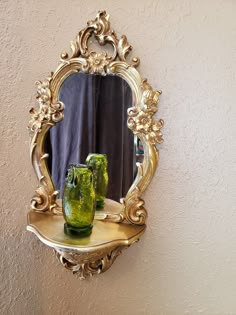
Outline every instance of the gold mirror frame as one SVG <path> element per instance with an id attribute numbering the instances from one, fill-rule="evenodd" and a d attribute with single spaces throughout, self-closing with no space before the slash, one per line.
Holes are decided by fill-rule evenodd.
<path id="1" fill-rule="evenodd" d="M 129 44 L 125 35 L 119 39 L 114 31 L 110 28 L 109 15 L 104 11 L 98 13 L 95 19 L 88 22 L 86 27 L 80 31 L 71 45 L 72 54 L 63 53 L 58 68 L 46 80 L 37 82 L 37 95 L 38 107 L 30 109 L 31 117 L 29 128 L 32 136 L 31 149 L 31 157 L 32 163 L 40 184 L 34 196 L 31 201 L 31 210 L 42 213 L 61 214 L 61 206 L 57 200 L 58 192 L 55 188 L 47 166 L 47 159 L 48 155 L 44 150 L 44 145 L 47 133 L 51 127 L 63 119 L 63 113 L 64 105 L 58 98 L 60 88 L 65 79 L 71 74 L 80 71 L 91 74 L 102 74 L 100 75 L 113 74 L 118 75 L 128 83 L 133 93 L 133 106 L 128 109 L 128 116 L 127 125 L 142 142 L 144 149 L 144 159 L 142 163 L 137 163 L 138 172 L 136 177 L 126 196 L 121 200 L 122 210 L 120 213 L 104 213 L 100 219 L 105 221 L 118 222 L 124 222 L 136 225 L 144 225 L 147 218 L 147 211 L 144 206 L 144 201 L 141 197 L 148 186 L 153 176 L 158 164 L 158 151 L 155 144 L 163 142 L 162 137 L 161 129 L 163 125 L 163 120 L 154 121 L 153 116 L 158 110 L 157 106 L 161 92 L 153 89 L 147 81 L 142 79 L 136 68 L 139 64 L 139 58 L 133 58 L 129 63 L 127 56 L 132 48 Z M 113 49 L 112 57 L 106 53 L 98 53 L 93 51 L 89 51 L 88 45 L 88 41 L 92 34 L 100 45 L 111 44 Z M 58 248 L 57 253 L 60 257 L 60 260 L 65 259 L 61 252 Z"/>

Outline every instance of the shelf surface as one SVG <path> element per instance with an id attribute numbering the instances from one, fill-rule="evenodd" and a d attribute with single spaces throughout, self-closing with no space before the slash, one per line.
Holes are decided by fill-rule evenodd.
<path id="1" fill-rule="evenodd" d="M 40 213 L 32 210 L 28 214 L 28 222 L 27 229 L 35 234 L 42 242 L 51 247 L 71 250 L 75 250 L 81 252 L 91 252 L 96 251 L 99 249 L 111 248 L 113 247 L 129 245 L 136 241 L 144 233 L 146 226 L 144 225 L 141 226 L 122 223 L 117 223 L 101 221 L 95 219 L 93 223 L 93 230 L 91 235 L 87 237 L 81 238 L 74 236 L 69 236 L 64 233 L 64 225 L 65 221 L 63 215 L 54 215 L 50 213 Z M 112 211 L 106 206 L 105 211 L 114 212 Z M 112 204 L 112 201 L 108 200 L 107 204 Z M 98 212 L 102 215 L 101 211 Z"/>

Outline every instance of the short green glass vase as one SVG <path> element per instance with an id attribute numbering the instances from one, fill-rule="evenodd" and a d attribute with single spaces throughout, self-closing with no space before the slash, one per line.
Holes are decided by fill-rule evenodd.
<path id="1" fill-rule="evenodd" d="M 86 160 L 86 164 L 90 167 L 92 168 L 93 172 L 94 180 L 95 194 L 96 204 L 96 208 L 97 210 L 102 209 L 104 208 L 105 202 L 105 198 L 107 194 L 108 184 L 108 175 L 107 166 L 108 164 L 107 159 L 107 155 L 103 154 L 90 153 L 87 158 Z"/>
<path id="2" fill-rule="evenodd" d="M 69 235 L 85 237 L 91 234 L 93 225 L 92 225 L 95 213 L 95 195 L 93 177 L 93 170 L 86 165 L 80 164 L 78 165 L 70 165 L 68 169 L 64 188 L 63 203 L 63 214 L 66 222 L 64 226 L 64 232 Z"/>

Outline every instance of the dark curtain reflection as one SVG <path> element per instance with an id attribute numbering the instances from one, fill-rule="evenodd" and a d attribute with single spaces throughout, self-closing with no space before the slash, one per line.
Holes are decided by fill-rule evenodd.
<path id="1" fill-rule="evenodd" d="M 68 165 L 72 164 L 85 163 L 86 158 L 89 153 L 98 153 L 107 154 L 108 162 L 108 169 L 109 181 L 107 198 L 119 201 L 121 197 L 125 196 L 133 181 L 134 141 L 133 134 L 127 127 L 127 109 L 132 106 L 132 93 L 130 88 L 124 80 L 117 76 L 107 76 L 91 75 L 80 73 L 76 73 L 67 78 L 63 84 L 60 93 L 60 100 L 65 104 L 64 115 L 64 119 L 54 127 L 50 129 L 50 134 L 47 140 L 48 152 L 51 153 L 48 163 L 56 189 L 60 191 L 61 198 L 64 187 L 65 175 Z"/>

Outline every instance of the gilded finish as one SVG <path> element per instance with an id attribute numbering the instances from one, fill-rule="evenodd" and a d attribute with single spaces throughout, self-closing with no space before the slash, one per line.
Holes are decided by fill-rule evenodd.
<path id="1" fill-rule="evenodd" d="M 112 222 L 124 222 L 136 225 L 144 225 L 147 218 L 147 211 L 144 206 L 142 195 L 148 186 L 155 172 L 158 162 L 158 151 L 155 144 L 163 142 L 161 130 L 163 126 L 163 120 L 155 121 L 152 116 L 159 110 L 157 106 L 161 92 L 153 89 L 147 81 L 142 79 L 136 68 L 139 64 L 139 58 L 135 57 L 130 60 L 126 59 L 132 49 L 125 35 L 118 38 L 116 34 L 111 28 L 108 14 L 103 11 L 98 13 L 95 19 L 88 22 L 86 27 L 82 29 L 71 43 L 71 54 L 62 52 L 59 67 L 46 80 L 37 82 L 37 95 L 38 107 L 30 109 L 31 119 L 29 125 L 29 129 L 32 136 L 31 149 L 31 155 L 32 163 L 39 181 L 39 185 L 31 202 L 31 207 L 34 211 L 47 214 L 61 214 L 61 208 L 59 200 L 57 199 L 58 193 L 55 189 L 51 176 L 47 167 L 47 153 L 44 149 L 44 143 L 48 130 L 63 119 L 64 104 L 59 101 L 59 91 L 62 84 L 69 75 L 76 72 L 105 75 L 110 74 L 118 75 L 127 81 L 133 93 L 133 105 L 129 108 L 127 125 L 142 142 L 144 149 L 144 158 L 143 163 L 137 163 L 138 170 L 137 175 L 127 194 L 121 201 L 120 210 L 116 213 L 108 211 L 96 215 L 95 219 Z M 74 272 L 78 272 L 81 277 L 104 271 L 112 264 L 120 250 L 113 249 L 95 261 L 92 257 L 86 262 L 79 263 L 73 250 L 62 250 L 58 251 L 56 245 L 54 247 L 61 263 Z M 101 46 L 109 43 L 112 47 L 112 55 L 105 52 L 100 53 L 89 50 L 88 41 L 92 34 Z"/>

